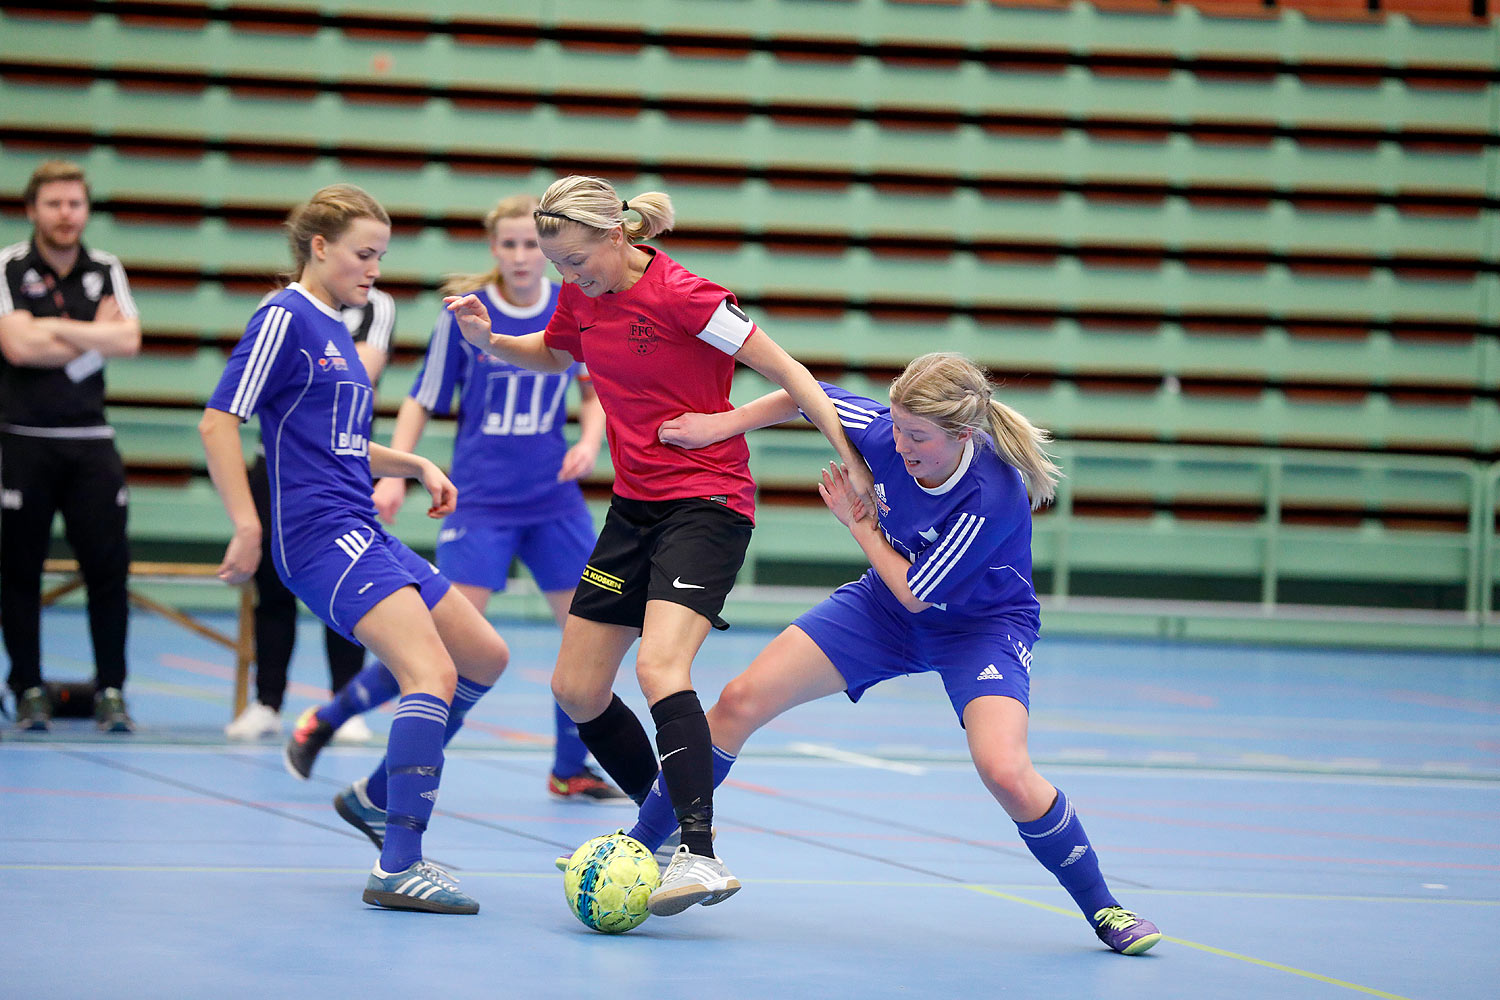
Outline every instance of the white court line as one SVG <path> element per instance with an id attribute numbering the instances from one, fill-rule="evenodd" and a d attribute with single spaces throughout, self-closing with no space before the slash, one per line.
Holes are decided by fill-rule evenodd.
<path id="1" fill-rule="evenodd" d="M 794 752 L 810 756 L 873 768 L 888 770 L 910 775 L 924 775 L 928 770 L 924 767 L 904 762 L 892 761 L 869 755 L 843 750 L 833 747 L 801 742 L 789 744 L 788 749 Z"/>

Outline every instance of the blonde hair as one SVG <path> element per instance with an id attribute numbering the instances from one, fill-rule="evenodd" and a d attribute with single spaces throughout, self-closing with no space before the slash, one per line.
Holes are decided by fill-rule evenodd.
<path id="1" fill-rule="evenodd" d="M 322 235 L 328 241 L 337 241 L 358 218 L 370 218 L 390 226 L 390 217 L 380 203 L 361 188 L 350 184 L 334 184 L 320 189 L 306 202 L 293 209 L 284 223 L 294 264 L 291 276 L 293 280 L 299 277 L 311 258 L 311 242 L 314 236 Z"/>
<path id="2" fill-rule="evenodd" d="M 493 243 L 498 223 L 503 219 L 529 218 L 538 207 L 537 199 L 528 195 L 515 195 L 500 199 L 485 216 L 483 221 L 487 238 Z M 466 294 L 493 284 L 503 288 L 503 277 L 497 264 L 487 272 L 480 274 L 454 274 L 446 276 L 439 294 L 444 296 Z"/>
<path id="3" fill-rule="evenodd" d="M 23 194 L 23 202 L 28 207 L 34 207 L 41 186 L 47 183 L 58 181 L 77 181 L 84 185 L 86 200 L 91 200 L 91 195 L 83 168 L 72 161 L 54 159 L 45 161 L 37 167 L 28 181 Z"/>
<path id="4" fill-rule="evenodd" d="M 621 227 L 625 238 L 632 242 L 651 238 L 672 228 L 675 217 L 670 197 L 662 192 L 644 192 L 625 201 L 607 181 L 594 176 L 572 175 L 557 180 L 547 188 L 535 213 L 539 237 L 557 236 L 569 222 L 598 231 L 594 235 L 599 236 L 617 226 Z M 627 210 L 639 215 L 639 221 L 627 224 L 625 217 Z"/>
<path id="5" fill-rule="evenodd" d="M 993 448 L 1001 458 L 1020 472 L 1034 509 L 1052 500 L 1061 472 L 1045 449 L 1052 436 L 1045 430 L 1035 426 L 1019 412 L 991 397 L 994 389 L 986 371 L 959 353 L 931 352 L 912 361 L 890 387 L 890 402 L 934 423 L 947 434 L 955 437 L 967 428 Z"/>

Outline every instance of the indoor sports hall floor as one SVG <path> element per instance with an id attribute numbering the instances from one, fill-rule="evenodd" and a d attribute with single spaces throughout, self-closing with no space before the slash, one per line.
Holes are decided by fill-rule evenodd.
<path id="1" fill-rule="evenodd" d="M 718 848 L 746 888 L 731 900 L 609 937 L 586 930 L 565 908 L 553 856 L 628 821 L 626 811 L 550 801 L 544 789 L 554 631 L 541 625 L 504 625 L 516 653 L 510 675 L 476 710 L 452 749 L 427 847 L 483 904 L 477 918 L 376 911 L 358 899 L 374 850 L 331 811 L 330 796 L 378 760 L 378 747 L 332 748 L 307 784 L 283 771 L 279 744 L 227 745 L 220 732 L 229 715 L 228 662 L 218 650 L 156 618 L 138 614 L 132 621 L 130 704 L 141 728 L 135 736 L 103 738 L 85 721 L 59 722 L 50 735 L 0 738 L 0 922 L 6 955 L 0 997 L 154 997 L 800 997 L 1491 998 L 1500 993 L 1500 670 L 1492 657 L 1043 639 L 1035 654 L 1032 750 L 1044 773 L 1074 798 L 1121 902 L 1154 919 L 1167 937 L 1145 957 L 1106 952 L 974 778 L 941 686 L 930 676 L 886 684 L 855 708 L 840 697 L 800 708 L 757 735 L 717 800 Z M 91 671 L 80 612 L 49 611 L 44 634 L 51 679 L 84 679 Z M 769 633 L 738 629 L 709 638 L 697 683 L 706 700 L 763 645 Z M 309 624 L 301 633 L 288 717 L 322 693 L 322 639 Z"/>

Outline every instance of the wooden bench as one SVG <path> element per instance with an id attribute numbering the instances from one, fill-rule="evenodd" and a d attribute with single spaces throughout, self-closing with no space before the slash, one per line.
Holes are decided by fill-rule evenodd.
<path id="1" fill-rule="evenodd" d="M 181 610 L 131 588 L 128 593 L 130 604 L 160 615 L 191 631 L 232 651 L 235 659 L 233 716 L 237 717 L 246 705 L 251 664 L 255 658 L 253 619 L 255 600 L 253 582 L 240 584 L 236 632 L 232 634 L 217 629 Z M 174 581 L 216 578 L 217 565 L 194 563 L 134 561 L 130 564 L 130 578 Z M 47 559 L 44 568 L 48 573 L 71 574 L 72 578 L 45 590 L 42 595 L 42 606 L 47 606 L 84 585 L 76 559 Z"/>

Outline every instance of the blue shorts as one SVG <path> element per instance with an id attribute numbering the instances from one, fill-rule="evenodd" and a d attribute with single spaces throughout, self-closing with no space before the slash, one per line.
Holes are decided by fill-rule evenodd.
<path id="1" fill-rule="evenodd" d="M 511 562 L 518 556 L 543 592 L 570 591 L 576 587 L 595 543 L 595 532 L 591 516 L 583 507 L 580 513 L 541 523 L 512 527 L 489 524 L 483 517 L 454 515 L 446 519 L 440 532 L 436 552 L 437 566 L 448 579 L 458 583 L 483 587 L 497 593 L 505 591 Z"/>
<path id="2" fill-rule="evenodd" d="M 323 543 L 300 545 L 295 551 L 295 564 L 276 567 L 287 587 L 333 630 L 354 642 L 353 628 L 379 601 L 406 586 L 416 586 L 427 608 L 433 608 L 451 587 L 436 567 L 378 526 L 358 518 L 330 519 Z"/>
<path id="3" fill-rule="evenodd" d="M 815 642 L 846 681 L 848 698 L 855 702 L 873 685 L 896 676 L 933 671 L 939 674 L 961 724 L 966 705 L 977 696 L 996 695 L 1011 697 L 1029 708 L 1029 672 L 1034 636 L 1005 619 L 954 622 L 952 627 L 919 623 L 930 611 L 914 615 L 895 601 L 884 584 L 867 576 L 844 586 L 793 622 Z"/>

